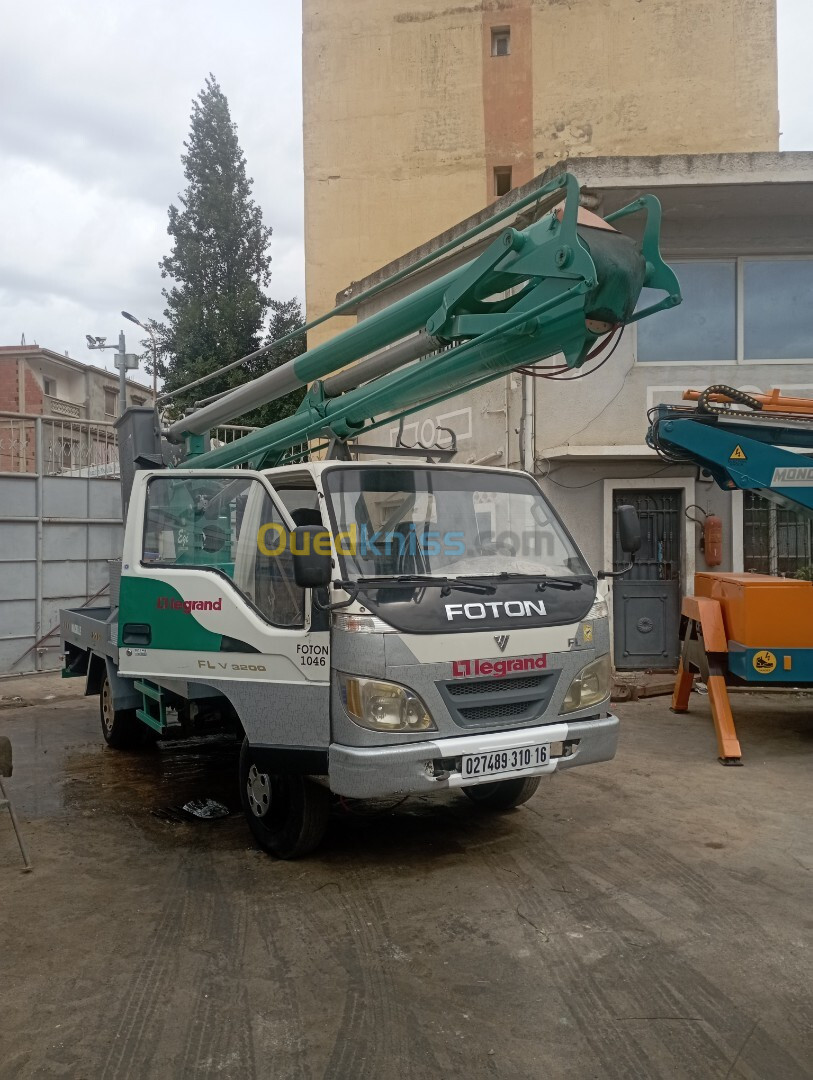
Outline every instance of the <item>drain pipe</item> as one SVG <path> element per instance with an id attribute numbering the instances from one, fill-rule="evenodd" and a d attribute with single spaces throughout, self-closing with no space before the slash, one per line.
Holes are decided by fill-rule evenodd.
<path id="1" fill-rule="evenodd" d="M 522 410 L 520 460 L 522 469 L 533 475 L 535 471 L 535 389 L 533 376 L 523 375 L 521 398 Z"/>

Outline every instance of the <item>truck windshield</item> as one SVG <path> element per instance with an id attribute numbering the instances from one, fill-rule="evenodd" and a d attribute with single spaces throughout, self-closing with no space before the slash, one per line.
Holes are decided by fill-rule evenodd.
<path id="1" fill-rule="evenodd" d="M 344 579 L 414 575 L 484 577 L 521 574 L 568 578 L 591 575 L 588 567 L 542 493 L 525 474 L 461 469 L 404 466 L 368 467 L 339 467 L 326 471 L 323 481 Z"/>

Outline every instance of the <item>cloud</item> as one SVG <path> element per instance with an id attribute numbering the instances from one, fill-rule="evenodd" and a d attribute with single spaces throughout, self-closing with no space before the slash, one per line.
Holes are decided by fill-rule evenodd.
<path id="1" fill-rule="evenodd" d="M 240 0 L 228 6 L 213 0 L 142 0 L 111 4 L 95 0 L 75 0 L 70 4 L 21 5 L 5 13 L 0 57 L 0 344 L 15 344 L 22 336 L 81 359 L 91 359 L 85 348 L 85 332 L 115 337 L 123 321 L 119 313 L 124 307 L 142 318 L 160 317 L 163 307 L 158 261 L 168 252 L 167 209 L 185 185 L 180 158 L 188 131 L 191 103 L 211 70 L 227 96 L 266 223 L 274 227 L 272 295 L 281 298 L 304 294 L 299 4 Z"/>
<path id="2" fill-rule="evenodd" d="M 780 129 L 782 133 L 780 144 L 782 150 L 813 150 L 813 112 L 811 108 L 810 42 L 813 37 L 813 10 L 809 0 L 778 0 L 778 38 Z"/>

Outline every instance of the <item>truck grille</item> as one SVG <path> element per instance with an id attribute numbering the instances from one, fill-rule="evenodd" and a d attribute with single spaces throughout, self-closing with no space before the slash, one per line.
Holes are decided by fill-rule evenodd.
<path id="1" fill-rule="evenodd" d="M 482 694 L 486 688 L 493 693 L 514 690 L 529 690 L 538 688 L 548 676 L 541 675 L 537 676 L 524 676 L 499 680 L 489 680 L 485 685 L 483 680 L 472 682 L 452 682 L 446 684 L 448 693 L 454 697 L 460 697 L 473 694 Z"/>
<path id="2" fill-rule="evenodd" d="M 455 723 L 462 727 L 479 727 L 503 721 L 506 726 L 517 726 L 537 721 L 547 708 L 558 679 L 558 672 L 552 671 L 536 675 L 522 675 L 495 680 L 490 678 L 462 681 L 439 682 L 437 686 Z"/>

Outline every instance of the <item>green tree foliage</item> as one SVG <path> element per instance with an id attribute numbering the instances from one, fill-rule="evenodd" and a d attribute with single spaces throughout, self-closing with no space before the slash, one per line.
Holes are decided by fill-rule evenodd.
<path id="1" fill-rule="evenodd" d="M 173 283 L 162 291 L 166 301 L 165 322 L 157 325 L 161 357 L 157 366 L 168 392 L 261 348 L 267 312 L 271 310 L 271 339 L 302 323 L 298 300 L 274 302 L 266 294 L 271 277 L 269 245 L 273 229 L 264 225 L 261 208 L 251 198 L 252 185 L 226 98 L 212 74 L 192 106 L 190 133 L 182 159 L 187 187 L 179 197 L 180 207 L 170 205 L 167 231 L 173 240 L 172 250 L 159 264 L 162 276 Z M 292 355 L 285 345 L 278 356 L 267 354 L 176 398 L 178 408 L 245 382 Z M 273 403 L 274 417 L 286 414 L 279 403 Z M 298 403 L 287 401 L 288 412 Z M 266 415 L 259 409 L 254 418 Z"/>
<path id="2" fill-rule="evenodd" d="M 299 301 L 295 298 L 286 301 L 270 301 L 271 314 L 266 345 L 300 328 L 304 322 Z M 243 378 L 253 378 L 300 355 L 305 351 L 306 343 L 303 335 L 270 350 L 261 357 L 245 365 Z M 240 422 L 250 425 L 261 427 L 283 418 L 296 411 L 306 392 L 303 387 L 280 399 L 268 403 L 242 418 Z"/>

